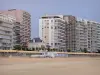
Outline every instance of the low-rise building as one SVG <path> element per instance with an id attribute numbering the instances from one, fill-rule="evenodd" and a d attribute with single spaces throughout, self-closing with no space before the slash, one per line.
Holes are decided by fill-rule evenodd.
<path id="1" fill-rule="evenodd" d="M 44 42 L 39 38 L 35 38 L 29 41 L 31 42 L 28 44 L 28 48 L 32 50 L 32 48 L 40 48 L 44 47 L 45 48 L 46 47 Z"/>

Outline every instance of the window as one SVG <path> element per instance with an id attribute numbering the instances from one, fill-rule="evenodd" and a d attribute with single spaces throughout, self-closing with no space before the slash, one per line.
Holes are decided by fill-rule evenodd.
<path id="1" fill-rule="evenodd" d="M 53 20 L 50 21 L 53 22 Z"/>
<path id="2" fill-rule="evenodd" d="M 53 45 L 53 43 L 50 44 Z"/>
<path id="3" fill-rule="evenodd" d="M 59 41 L 62 42 L 62 40 Z"/>
<path id="4" fill-rule="evenodd" d="M 90 46 L 90 44 L 87 45 Z"/>
<path id="5" fill-rule="evenodd" d="M 57 29 L 57 27 L 55 25 L 55 29 Z"/>
<path id="6" fill-rule="evenodd" d="M 50 28 L 53 29 L 53 27 Z"/>
<path id="7" fill-rule="evenodd" d="M 56 47 L 57 43 L 55 43 L 55 45 Z"/>
<path id="8" fill-rule="evenodd" d="M 87 36 L 90 37 L 90 35 Z"/>
<path id="9" fill-rule="evenodd" d="M 45 37 L 46 39 L 46 36 Z"/>
<path id="10" fill-rule="evenodd" d="M 54 21 L 57 22 L 57 20 Z"/>
<path id="11" fill-rule="evenodd" d="M 58 38 L 60 38 L 59 35 Z"/>
<path id="12" fill-rule="evenodd" d="M 97 27 L 100 28 L 100 26 Z"/>

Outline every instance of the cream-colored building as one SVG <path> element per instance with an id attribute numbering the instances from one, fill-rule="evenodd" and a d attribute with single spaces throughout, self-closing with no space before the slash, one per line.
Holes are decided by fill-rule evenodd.
<path id="1" fill-rule="evenodd" d="M 55 48 L 59 50 L 66 50 L 66 28 L 65 21 L 63 19 L 63 15 L 44 15 L 46 16 L 42 16 L 39 20 L 39 35 L 40 39 L 42 39 L 45 44 L 46 45 L 47 45 L 51 48 Z"/>

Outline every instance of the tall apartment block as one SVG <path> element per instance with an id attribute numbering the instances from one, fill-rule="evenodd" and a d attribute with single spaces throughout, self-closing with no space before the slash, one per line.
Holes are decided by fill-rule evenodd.
<path id="1" fill-rule="evenodd" d="M 95 21 L 91 21 L 84 19 L 78 18 L 74 16 L 70 15 L 48 15 L 41 17 L 39 21 L 39 34 L 40 38 L 45 42 L 46 46 L 47 44 L 50 45 L 51 48 L 54 48 L 66 50 L 70 49 L 72 51 L 78 51 L 86 49 L 91 52 L 96 52 L 99 48 L 100 50 L 100 23 L 94 22 Z"/>
<path id="2" fill-rule="evenodd" d="M 55 48 L 61 50 L 66 50 L 66 29 L 65 20 L 63 20 L 63 15 L 44 15 L 46 16 L 42 16 L 39 20 L 39 35 L 41 40 L 42 38 L 42 40 L 45 44 L 46 45 L 50 47 L 51 48 Z"/>
<path id="3" fill-rule="evenodd" d="M 0 49 L 5 50 L 7 49 L 8 50 L 13 48 L 13 43 L 14 41 L 13 36 L 14 32 L 13 34 L 13 29 L 14 23 L 16 19 L 15 17 L 9 15 L 5 15 L 0 13 Z"/>
<path id="4" fill-rule="evenodd" d="M 30 40 L 31 32 L 31 24 L 30 26 L 31 22 L 31 17 L 30 19 L 31 15 L 27 12 L 22 10 L 12 9 L 10 10 L 0 11 L 2 13 L 6 15 L 11 15 L 15 17 L 16 19 L 15 27 L 18 28 L 18 25 L 20 29 L 19 33 L 20 31 L 19 37 L 20 35 L 20 44 L 24 46 L 28 46 L 29 40 Z M 15 31 L 16 31 L 16 30 L 15 29 Z"/>
<path id="5" fill-rule="evenodd" d="M 96 52 L 99 48 L 100 50 L 100 23 L 99 23 L 92 21 L 87 20 L 75 17 L 75 16 L 68 15 L 64 15 L 64 19 L 66 22 L 66 43 L 67 49 L 69 49 L 73 51 L 77 51 L 85 49 L 84 48 L 91 52 Z"/>
<path id="6" fill-rule="evenodd" d="M 21 45 L 21 35 L 22 31 L 21 33 L 22 24 L 21 26 L 20 22 L 14 22 L 13 32 L 14 32 L 13 36 L 14 42 L 13 41 L 14 46 L 19 45 Z"/>

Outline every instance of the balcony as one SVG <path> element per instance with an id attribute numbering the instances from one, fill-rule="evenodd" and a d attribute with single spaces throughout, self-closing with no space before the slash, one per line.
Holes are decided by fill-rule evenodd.
<path id="1" fill-rule="evenodd" d="M 11 28 L 7 28 L 0 26 L 0 30 L 5 30 L 3 31 L 9 30 L 7 31 L 12 31 L 12 29 Z"/>
<path id="2" fill-rule="evenodd" d="M 1 24 L 4 22 L 0 21 L 0 25 Z"/>

